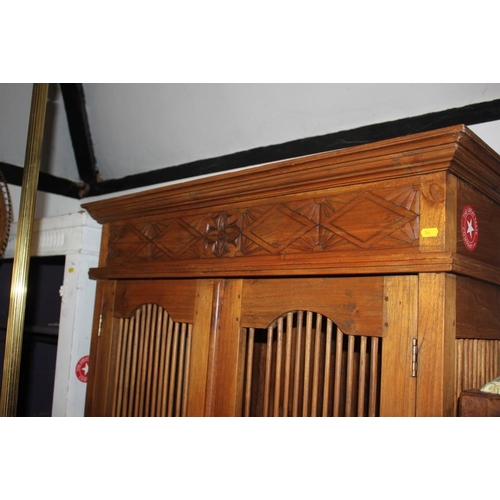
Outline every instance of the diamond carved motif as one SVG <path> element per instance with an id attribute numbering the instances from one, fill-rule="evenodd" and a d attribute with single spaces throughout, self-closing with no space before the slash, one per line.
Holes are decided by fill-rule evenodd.
<path id="1" fill-rule="evenodd" d="M 352 200 L 339 210 L 323 221 L 324 227 L 330 227 L 338 234 L 355 245 L 364 249 L 370 248 L 376 243 L 416 218 L 415 213 L 371 193 L 366 192 Z"/>
<path id="2" fill-rule="evenodd" d="M 110 239 L 108 251 L 108 261 L 116 260 L 123 262 L 130 260 L 144 249 L 150 241 L 131 225 L 113 226 L 110 231 Z"/>
<path id="3" fill-rule="evenodd" d="M 277 254 L 282 251 L 294 241 L 300 238 L 306 233 L 316 226 L 316 223 L 303 216 L 283 205 L 278 205 L 272 207 L 260 217 L 245 228 L 244 235 L 258 244 L 273 254 Z"/>
<path id="4" fill-rule="evenodd" d="M 202 239 L 202 235 L 198 233 L 195 229 L 181 219 L 176 219 L 168 224 L 158 224 L 157 226 L 162 232 L 151 241 L 172 258 L 179 258 L 184 252 L 198 241 Z"/>

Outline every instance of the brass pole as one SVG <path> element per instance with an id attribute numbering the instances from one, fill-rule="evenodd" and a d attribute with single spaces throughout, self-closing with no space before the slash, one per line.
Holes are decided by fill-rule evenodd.
<path id="1" fill-rule="evenodd" d="M 2 385 L 0 404 L 0 416 L 7 417 L 16 416 L 24 324 L 26 305 L 26 299 L 33 223 L 34 217 L 45 119 L 48 89 L 49 84 L 40 84 L 34 83 L 33 88 L 22 185 L 14 258 L 6 336 Z"/>

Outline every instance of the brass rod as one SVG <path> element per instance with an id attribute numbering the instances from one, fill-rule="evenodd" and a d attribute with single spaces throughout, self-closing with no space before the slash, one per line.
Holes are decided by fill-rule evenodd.
<path id="1" fill-rule="evenodd" d="M 41 156 L 48 90 L 49 83 L 34 83 L 33 88 L 22 185 L 11 285 L 9 312 L 7 324 L 1 397 L 0 402 L 0 416 L 7 417 L 16 416 L 20 372 L 22 345 L 26 304 L 27 287 L 32 235 L 32 229 L 35 211 Z"/>

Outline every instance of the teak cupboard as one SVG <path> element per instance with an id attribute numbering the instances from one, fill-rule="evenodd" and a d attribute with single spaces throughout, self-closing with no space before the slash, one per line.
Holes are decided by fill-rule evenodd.
<path id="1" fill-rule="evenodd" d="M 463 125 L 242 170 L 83 205 L 104 228 L 99 267 L 90 271 L 91 278 L 98 280 L 86 405 L 87 416 L 455 416 L 461 391 L 477 387 L 500 374 L 500 157 Z"/>

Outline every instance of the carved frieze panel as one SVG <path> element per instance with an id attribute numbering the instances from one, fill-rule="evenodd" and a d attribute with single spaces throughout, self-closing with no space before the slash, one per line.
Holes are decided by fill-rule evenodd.
<path id="1" fill-rule="evenodd" d="M 419 229 L 419 185 L 407 185 L 401 187 L 364 191 L 359 191 L 308 199 L 280 200 L 273 204 L 247 207 L 238 205 L 220 211 L 190 215 L 150 222 L 119 223 L 111 225 L 108 252 L 108 262 L 114 264 L 187 259 L 224 258 L 292 253 L 334 252 L 364 250 L 375 248 L 406 248 L 418 245 Z"/>

